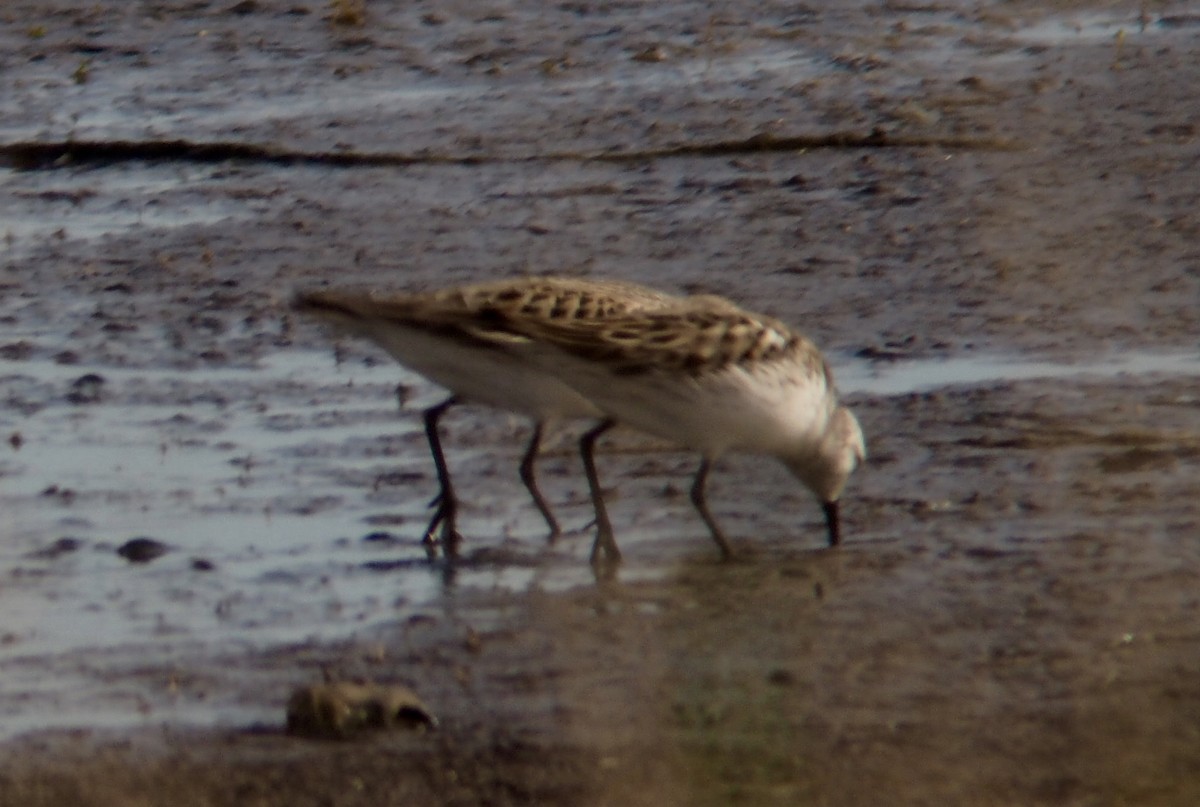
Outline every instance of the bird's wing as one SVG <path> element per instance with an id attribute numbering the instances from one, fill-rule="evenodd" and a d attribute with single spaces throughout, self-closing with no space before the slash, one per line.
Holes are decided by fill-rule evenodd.
<path id="1" fill-rule="evenodd" d="M 509 320 L 533 319 L 554 322 L 585 322 L 605 319 L 637 310 L 671 305 L 680 298 L 645 286 L 623 281 L 557 277 L 527 277 L 447 288 L 427 293 L 387 293 L 329 290 L 300 291 L 293 299 L 293 310 L 316 316 L 350 331 L 361 330 L 389 322 L 411 328 L 495 346 L 515 344 L 527 339 L 520 331 L 503 326 Z"/>
<path id="2" fill-rule="evenodd" d="M 697 377 L 738 366 L 763 365 L 778 361 L 801 361 L 812 366 L 813 372 L 826 373 L 823 360 L 813 343 L 772 318 L 748 312 L 719 297 L 686 298 L 669 307 L 637 311 L 603 318 L 557 320 L 492 311 L 493 327 L 551 346 L 577 358 L 607 366 L 616 376 L 653 372 L 684 373 Z"/>

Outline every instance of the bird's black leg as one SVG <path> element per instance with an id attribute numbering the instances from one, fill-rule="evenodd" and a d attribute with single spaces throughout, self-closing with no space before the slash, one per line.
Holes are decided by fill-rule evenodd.
<path id="1" fill-rule="evenodd" d="M 550 530 L 547 541 L 553 542 L 561 533 L 560 525 L 550 509 L 537 484 L 535 473 L 535 463 L 539 453 L 543 434 L 544 424 L 541 420 L 535 424 L 533 432 L 519 467 L 520 477 L 533 499 L 534 503 L 546 522 Z"/>
<path id="2" fill-rule="evenodd" d="M 838 501 L 823 502 L 822 505 L 826 517 L 828 528 L 828 539 L 830 547 L 837 546 L 840 542 L 840 530 L 839 507 Z"/>
<path id="3" fill-rule="evenodd" d="M 727 560 L 732 557 L 732 549 L 722 530 L 713 517 L 708 508 L 706 500 L 706 488 L 707 478 L 712 464 L 708 457 L 704 457 L 696 473 L 690 494 L 691 501 L 710 530 L 714 540 L 718 545 L 723 559 Z"/>
<path id="4" fill-rule="evenodd" d="M 456 556 L 461 537 L 456 528 L 457 502 L 441 445 L 438 427 L 439 420 L 446 411 L 458 402 L 457 396 L 452 396 L 441 403 L 424 411 L 425 430 L 434 462 L 440 491 L 431 504 L 436 504 L 436 510 L 423 536 L 423 542 L 428 545 L 435 542 L 434 534 L 440 524 L 442 529 L 440 539 L 447 557 L 452 558 Z"/>
<path id="5" fill-rule="evenodd" d="M 593 503 L 597 532 L 590 556 L 591 564 L 596 565 L 600 560 L 600 551 L 604 552 L 606 561 L 614 563 L 620 561 L 621 555 L 614 538 L 611 522 L 608 517 L 594 462 L 594 449 L 597 439 L 616 424 L 611 420 L 604 420 L 584 434 L 580 441 L 580 448 Z"/>

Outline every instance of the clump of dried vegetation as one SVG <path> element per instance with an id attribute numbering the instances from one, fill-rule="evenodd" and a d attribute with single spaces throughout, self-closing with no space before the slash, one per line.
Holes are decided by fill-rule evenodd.
<path id="1" fill-rule="evenodd" d="M 334 25 L 349 26 L 362 26 L 366 19 L 366 0 L 331 0 L 330 5 L 331 11 L 330 20 Z"/>

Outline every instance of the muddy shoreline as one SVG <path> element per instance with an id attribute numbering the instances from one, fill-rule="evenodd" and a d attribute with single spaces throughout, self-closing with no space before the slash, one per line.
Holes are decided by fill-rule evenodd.
<path id="1" fill-rule="evenodd" d="M 633 4 L 367 4 L 365 24 L 338 24 L 326 3 L 14 3 L 0 13 L 0 250 L 0 502 L 9 524 L 0 531 L 0 803 L 9 804 L 902 804 L 1191 805 L 1200 800 L 1199 498 L 1200 168 L 1196 155 L 1197 15 L 1184 3 L 1125 8 L 1096 4 Z M 515 476 L 525 423 L 469 407 L 447 419 L 449 458 L 467 492 L 467 563 L 454 575 L 427 563 L 417 540 L 434 483 L 418 414 L 438 393 L 363 344 L 338 345 L 284 310 L 291 289 L 325 282 L 417 288 L 534 272 L 630 278 L 674 291 L 715 292 L 798 325 L 826 349 L 869 438 L 870 461 L 846 491 L 844 547 L 823 551 L 820 510 L 780 467 L 732 456 L 713 474 L 710 503 L 735 540 L 736 561 L 722 565 L 686 499 L 694 458 L 631 434 L 616 434 L 599 457 L 626 561 L 615 581 L 590 577 L 587 500 L 569 426 L 551 440 L 543 487 L 573 532 L 549 547 Z M 327 677 L 411 686 L 439 719 L 439 729 L 316 742 L 283 734 L 288 693 Z M 116 551 L 139 536 L 163 542 L 166 554 L 134 565 Z"/>

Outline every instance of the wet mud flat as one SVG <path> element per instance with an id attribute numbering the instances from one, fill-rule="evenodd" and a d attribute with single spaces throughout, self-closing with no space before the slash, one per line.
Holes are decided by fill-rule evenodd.
<path id="1" fill-rule="evenodd" d="M 1197 495 L 1200 181 L 1189 102 L 1197 80 L 1196 15 L 1186 6 L 790 5 L 657 4 L 653 8 L 526 4 L 366 7 L 367 22 L 335 21 L 325 4 L 10 4 L 4 12 L 0 290 L 2 583 L 0 803 L 583 804 L 1196 804 L 1200 779 Z M 549 547 L 514 475 L 525 425 L 471 408 L 448 418 L 449 459 L 468 495 L 466 563 L 450 575 L 417 545 L 434 485 L 418 414 L 438 393 L 360 344 L 331 351 L 321 331 L 288 317 L 282 304 L 292 287 L 333 281 L 414 288 L 535 271 L 627 277 L 674 290 L 718 292 L 799 325 L 824 346 L 869 437 L 871 459 L 846 493 L 846 546 L 823 551 L 819 510 L 781 469 L 748 457 L 723 460 L 711 483 L 712 506 L 735 540 L 738 560 L 722 565 L 686 499 L 693 458 L 629 434 L 616 435 L 600 459 L 626 564 L 614 580 L 593 580 L 586 565 L 588 507 L 569 426 L 544 461 L 545 491 L 575 532 Z M 328 677 L 412 686 L 438 719 L 438 730 L 318 742 L 283 734 L 288 693 Z M 139 536 L 163 542 L 164 555 L 135 565 L 117 550 Z M 74 141 L 122 148 L 65 149 Z"/>
<path id="2" fill-rule="evenodd" d="M 796 526 L 763 526 L 757 509 L 736 505 L 763 495 L 763 475 L 735 464 L 715 485 L 722 517 L 732 524 L 739 558 L 718 563 L 701 526 L 680 505 L 673 516 L 691 544 L 674 545 L 680 565 L 667 580 L 582 585 L 566 592 L 454 589 L 410 616 L 358 629 L 350 639 L 281 644 L 261 653 L 233 646 L 118 670 L 106 687 L 141 690 L 145 720 L 140 730 L 45 732 L 10 741 L 4 786 L 11 798 L 46 803 L 84 792 L 99 803 L 119 803 L 134 794 L 160 799 L 317 803 L 314 792 L 339 803 L 616 801 L 622 803 L 869 803 L 883 791 L 912 804 L 934 799 L 979 803 L 1186 803 L 1195 797 L 1197 593 L 1192 470 L 1200 460 L 1193 381 L 1140 378 L 1133 382 L 1085 381 L 1049 393 L 1036 381 L 906 395 L 858 404 L 865 424 L 900 423 L 876 441 L 878 466 L 847 509 L 855 538 L 837 553 L 819 550 L 819 518 L 803 500 L 779 507 Z M 327 672 L 338 677 L 404 681 L 437 710 L 436 733 L 378 735 L 351 741 L 301 741 L 282 735 L 284 691 Z M 187 728 L 186 705 L 208 699 L 222 705 L 226 729 Z M 768 494 L 787 496 L 787 480 L 767 478 Z M 622 485 L 660 484 L 629 470 Z M 1130 426 L 1147 409 L 1155 427 Z"/>

